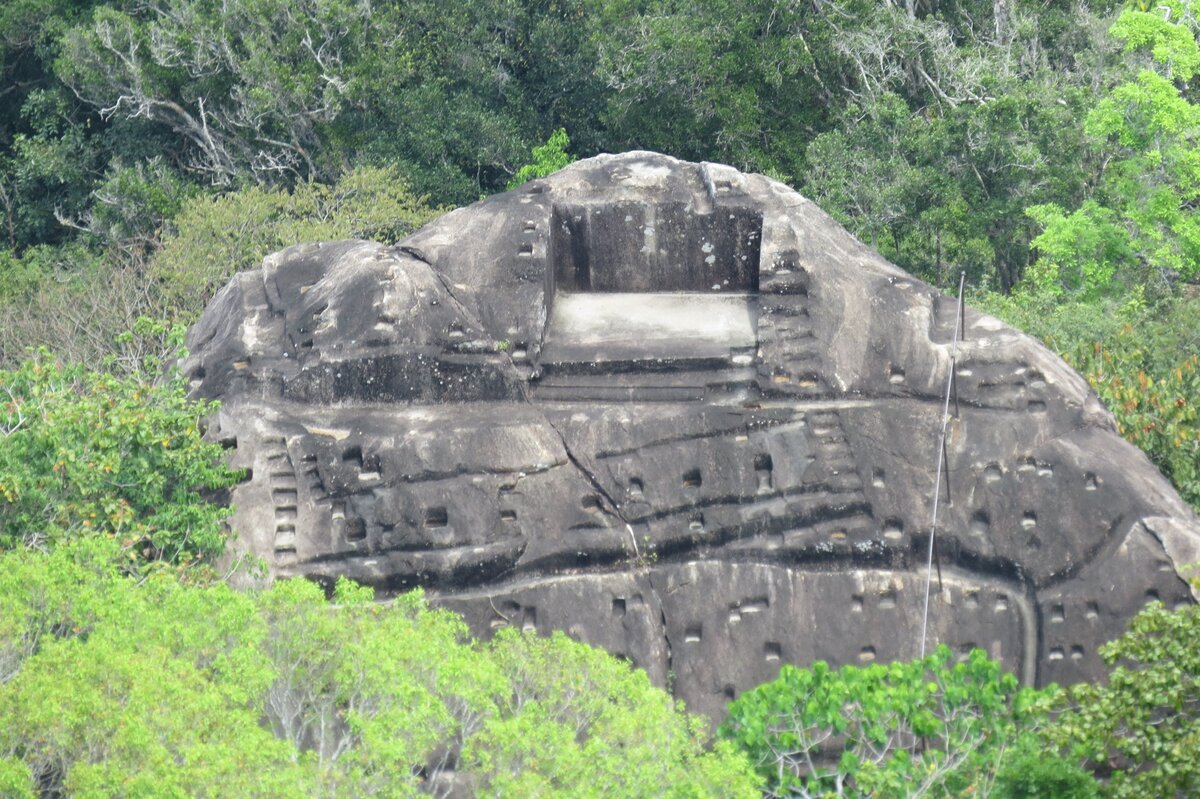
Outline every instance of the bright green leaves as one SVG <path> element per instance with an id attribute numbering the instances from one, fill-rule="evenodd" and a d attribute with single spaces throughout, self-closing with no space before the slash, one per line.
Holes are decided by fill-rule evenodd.
<path id="1" fill-rule="evenodd" d="M 300 183 L 292 191 L 251 187 L 216 197 L 199 196 L 186 203 L 174 219 L 173 230 L 164 237 L 162 249 L 151 261 L 150 270 L 157 279 L 164 300 L 173 313 L 186 318 L 199 314 L 203 307 L 196 299 L 209 297 L 237 271 L 257 267 L 264 255 L 284 247 L 312 241 L 361 238 L 392 244 L 402 239 L 443 210 L 430 208 L 423 197 L 414 196 L 402 176 L 393 168 L 358 167 L 331 185 L 312 182 Z"/>
<path id="2" fill-rule="evenodd" d="M 1100 650 L 1108 664 L 1113 665 L 1107 684 L 1079 685 L 1073 691 L 1074 708 L 1059 719 L 1056 729 L 1057 742 L 1083 756 L 1098 768 L 1114 768 L 1105 795 L 1117 799 L 1200 796 L 1200 716 L 1195 712 L 1200 703 L 1200 610 L 1195 604 L 1171 612 L 1154 603 L 1135 618 L 1128 632 Z"/>
<path id="3" fill-rule="evenodd" d="M 374 603 L 369 590 L 339 581 L 332 606 L 317 586 L 303 581 L 280 582 L 260 597 L 260 606 L 269 629 L 264 652 L 276 675 L 266 693 L 266 716 L 274 733 L 297 751 L 310 751 L 317 780 L 335 794 L 350 796 L 416 796 L 422 783 L 421 769 L 428 765 L 436 775 L 446 763 L 430 761 L 436 749 L 461 742 L 480 718 L 488 714 L 503 686 L 492 668 L 469 643 L 462 620 L 446 611 L 430 611 L 416 595 L 405 596 L 388 605 Z"/>
<path id="4" fill-rule="evenodd" d="M 1109 290 L 1117 269 L 1132 262 L 1133 251 L 1128 233 L 1113 211 L 1089 199 L 1077 210 L 1069 214 L 1055 204 L 1036 205 L 1026 209 L 1026 214 L 1042 227 L 1042 232 L 1032 240 L 1031 246 L 1037 249 L 1040 257 L 1026 272 L 1024 280 L 1042 295 L 1056 297 L 1068 292 L 1076 293 L 1085 298 L 1099 297 Z"/>
<path id="5" fill-rule="evenodd" d="M 1075 762 L 1059 756 L 1037 739 L 1031 736 L 1022 739 L 1004 758 L 995 779 L 992 795 L 996 799 L 1098 799 L 1101 795 L 1101 787 L 1094 776 Z M 979 792 L 982 797 L 987 792 Z"/>
<path id="6" fill-rule="evenodd" d="M 1130 247 L 1154 271 L 1190 279 L 1200 274 L 1200 221 L 1192 208 L 1200 198 L 1200 154 L 1195 146 L 1200 129 L 1200 108 L 1185 99 L 1171 79 L 1145 69 L 1135 81 L 1119 86 L 1089 114 L 1085 128 L 1090 136 L 1119 144 L 1118 159 L 1111 164 L 1104 183 L 1107 201 L 1120 212 L 1129 231 Z M 1192 39 L 1192 51 L 1198 51 Z"/>
<path id="7" fill-rule="evenodd" d="M 116 551 L 114 543 L 93 539 L 63 546 L 50 555 L 19 549 L 2 557 L 0 600 L 9 623 L 0 628 L 0 651 L 21 650 L 22 658 L 0 680 L 0 754 L 19 760 L 46 790 L 60 786 L 69 796 L 88 797 L 147 796 L 295 796 L 304 786 L 286 747 L 258 726 L 262 692 L 271 676 L 266 664 L 255 654 L 266 628 L 255 616 L 253 601 L 223 585 L 189 586 L 162 572 L 141 583 L 114 574 L 110 566 Z"/>
<path id="8" fill-rule="evenodd" d="M 1043 726 L 1058 692 L 1053 688 L 1040 692 L 1021 688 L 1016 679 L 978 649 L 958 661 L 946 646 L 922 660 L 832 670 L 822 662 L 807 670 L 784 665 L 778 678 L 739 697 L 730 707 L 730 716 L 720 732 L 749 754 L 768 783 L 768 796 L 845 796 L 900 797 L 920 795 L 952 797 L 977 794 L 993 780 L 1009 746 Z"/>
<path id="9" fill-rule="evenodd" d="M 118 540 L 130 564 L 163 561 L 180 564 L 211 558 L 224 550 L 221 522 L 229 511 L 205 499 L 203 492 L 226 488 L 236 482 L 237 474 L 223 465 L 220 446 L 203 442 L 198 425 L 212 405 L 187 401 L 180 377 L 157 383 L 141 375 L 121 377 L 95 372 L 39 354 L 13 371 L 0 371 L 0 436 L 0 547 L 46 547 L 79 537 L 104 536 Z"/>
<path id="10" fill-rule="evenodd" d="M 32 799 L 36 796 L 33 776 L 27 766 L 17 758 L 11 757 L 0 757 L 0 795 L 6 799 Z"/>
<path id="11" fill-rule="evenodd" d="M 1183 98 L 1174 84 L 1166 77 L 1150 70 L 1141 70 L 1134 81 L 1118 86 L 1088 114 L 1084 129 L 1089 135 L 1099 138 L 1112 137 L 1122 146 L 1146 152 L 1148 158 L 1161 161 L 1162 154 L 1159 148 L 1165 137 L 1193 133 L 1200 119 L 1200 110 Z"/>
<path id="12" fill-rule="evenodd" d="M 33 788 L 80 797 L 414 797 L 445 788 L 451 773 L 469 774 L 480 795 L 503 797 L 652 797 L 756 799 L 758 781 L 745 758 L 725 742 L 707 750 L 707 724 L 686 714 L 640 670 L 559 634 L 546 639 L 505 630 L 489 645 L 471 641 L 461 617 L 428 607 L 418 593 L 376 603 L 370 590 L 340 580 L 329 602 L 319 586 L 302 580 L 282 581 L 259 593 L 237 593 L 223 584 L 194 585 L 161 570 L 139 581 L 114 573 L 115 542 L 93 538 L 67 544 L 48 554 L 22 549 L 0 556 L 0 796 L 34 796 Z"/>
<path id="13" fill-rule="evenodd" d="M 727 745 L 705 751 L 706 727 L 701 720 L 687 717 L 668 695 L 651 685 L 645 672 L 557 633 L 546 639 L 505 630 L 490 644 L 493 662 L 507 685 L 496 712 L 486 720 L 464 750 L 464 762 L 478 774 L 483 795 L 499 797 L 596 797 L 757 797 L 756 782 L 747 762 Z"/>
<path id="14" fill-rule="evenodd" d="M 1162 72 L 1142 68 L 1133 80 L 1118 85 L 1088 113 L 1084 129 L 1100 151 L 1105 167 L 1094 198 L 1070 215 L 1051 205 L 1026 208 L 1044 231 L 1032 242 L 1039 259 L 1029 272 L 1034 289 L 1049 293 L 1078 292 L 1089 298 L 1146 283 L 1164 285 L 1178 278 L 1190 280 L 1200 276 L 1200 222 L 1193 208 L 1200 199 L 1200 154 L 1196 146 L 1200 130 L 1200 108 L 1188 100 L 1183 84 L 1200 70 L 1200 48 L 1186 24 L 1170 22 L 1160 11 L 1150 13 L 1126 9 L 1111 29 L 1112 35 L 1125 41 L 1127 52 L 1148 50 Z"/>
<path id="15" fill-rule="evenodd" d="M 570 141 L 565 129 L 561 128 L 553 132 L 544 145 L 534 147 L 532 151 L 533 162 L 521 167 L 507 186 L 508 189 L 513 189 L 530 180 L 552 174 L 564 168 L 577 159 L 566 152 Z"/>
<path id="16" fill-rule="evenodd" d="M 1185 24 L 1178 24 L 1171 21 L 1172 17 L 1182 20 L 1179 9 L 1161 4 L 1151 11 L 1129 9 L 1122 13 L 1110 30 L 1111 35 L 1123 42 L 1126 53 L 1148 48 L 1156 62 L 1166 67 L 1168 77 L 1183 81 L 1188 80 L 1200 71 L 1200 52 L 1194 36 Z"/>

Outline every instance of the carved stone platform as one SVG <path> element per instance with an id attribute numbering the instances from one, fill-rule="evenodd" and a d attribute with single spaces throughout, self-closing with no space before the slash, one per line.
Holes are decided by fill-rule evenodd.
<path id="1" fill-rule="evenodd" d="M 361 241 L 305 245 L 269 255 L 260 270 L 239 274 L 217 297 L 191 332 L 186 368 L 195 394 L 224 401 L 210 431 L 251 474 L 233 493 L 238 545 L 264 558 L 272 576 L 351 577 L 389 594 L 420 585 L 484 636 L 502 625 L 559 630 L 629 658 L 697 709 L 719 719 L 728 698 L 774 676 L 783 662 L 863 663 L 917 654 L 943 387 L 954 369 L 961 411 L 950 423 L 938 549 L 942 578 L 934 587 L 929 639 L 963 651 L 982 646 L 1030 683 L 1071 682 L 1103 673 L 1097 652 L 1149 598 L 1172 604 L 1194 601 L 1180 568 L 1200 560 L 1200 524 L 1143 454 L 1123 441 L 1084 380 L 1036 341 L 968 308 L 962 343 L 952 344 L 957 304 L 877 256 L 796 192 L 768 178 L 645 152 L 581 161 L 558 174 L 448 214 L 393 248 Z"/>

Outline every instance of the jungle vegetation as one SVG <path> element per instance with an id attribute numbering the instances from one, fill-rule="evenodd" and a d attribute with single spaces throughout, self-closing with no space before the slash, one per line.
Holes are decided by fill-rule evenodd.
<path id="1" fill-rule="evenodd" d="M 1200 613 L 1151 605 L 1103 655 L 1113 665 L 1106 685 L 1025 690 L 982 653 L 844 669 L 784 667 L 778 680 L 739 696 L 716 736 L 627 664 L 558 636 L 544 640 L 508 631 L 487 644 L 472 640 L 460 620 L 412 595 L 384 604 L 348 582 L 326 594 L 305 582 L 234 592 L 213 566 L 222 548 L 223 496 L 238 478 L 200 433 L 209 405 L 189 402 L 171 369 L 182 331 L 229 276 L 283 245 L 348 236 L 395 242 L 441 212 L 600 152 L 644 148 L 764 173 L 795 186 L 899 266 L 948 291 L 965 272 L 974 304 L 1041 338 L 1087 376 L 1128 437 L 1200 508 L 1200 114 L 1198 22 L 1190 0 L 410 0 L 10 0 L 0 5 L 0 797 L 407 796 L 434 789 L 449 768 L 468 773 L 482 796 L 769 796 L 1186 797 L 1200 792 Z"/>

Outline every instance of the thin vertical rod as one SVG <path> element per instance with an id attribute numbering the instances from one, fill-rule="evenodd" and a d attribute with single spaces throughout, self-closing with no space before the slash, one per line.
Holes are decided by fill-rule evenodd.
<path id="1" fill-rule="evenodd" d="M 956 359 L 952 359 L 951 367 L 952 371 L 951 379 L 954 402 L 954 418 L 960 418 L 960 410 L 957 379 L 957 363 Z"/>
<path id="2" fill-rule="evenodd" d="M 960 272 L 960 283 L 958 297 L 958 317 L 956 341 L 965 341 L 965 297 L 964 293 L 965 283 L 965 269 Z"/>
<path id="3" fill-rule="evenodd" d="M 924 658 L 926 651 L 927 630 L 932 579 L 936 526 L 942 480 L 943 464 L 945 450 L 943 446 L 939 446 L 937 453 L 938 460 L 935 475 L 935 489 L 932 503 L 930 532 L 929 537 L 927 559 L 927 577 L 925 587 L 923 616 L 922 621 L 920 649 L 920 657 Z M 950 395 L 950 382 L 947 381 L 943 410 L 942 441 L 944 441 L 946 422 L 948 414 Z"/>
<path id="4" fill-rule="evenodd" d="M 953 506 L 953 499 L 951 491 L 949 466 L 948 461 L 947 447 L 944 435 L 941 442 L 942 448 L 942 473 L 945 477 L 946 489 L 946 500 L 948 505 Z"/>
<path id="5" fill-rule="evenodd" d="M 942 420 L 935 475 L 935 482 L 931 513 L 931 519 L 927 559 L 926 578 L 920 647 L 920 657 L 924 658 L 926 651 L 929 609 L 934 562 L 936 528 L 941 489 L 943 469 L 946 469 L 947 485 L 949 480 L 946 446 L 946 433 L 949 417 L 949 406 L 956 368 L 956 357 L 952 357 L 950 373 L 947 379 L 943 405 Z M 965 271 L 960 274 L 959 298 L 952 348 L 956 356 L 960 330 L 963 325 L 963 293 L 965 282 Z M 939 562 L 939 590 L 941 586 Z"/>

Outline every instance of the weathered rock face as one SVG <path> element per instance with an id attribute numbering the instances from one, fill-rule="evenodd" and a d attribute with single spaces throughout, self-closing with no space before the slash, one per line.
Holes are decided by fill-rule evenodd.
<path id="1" fill-rule="evenodd" d="M 767 178 L 646 153 L 590 158 L 553 176 L 445 215 L 396 248 L 358 241 L 307 245 L 276 253 L 226 286 L 191 332 L 186 370 L 197 394 L 225 402 L 211 430 L 252 474 L 234 493 L 233 527 L 242 546 L 265 559 L 273 576 L 350 577 L 391 593 L 420 585 L 484 635 L 502 625 L 561 630 L 631 659 L 697 709 L 719 718 L 729 697 L 774 676 L 782 662 L 856 663 L 916 656 L 920 643 L 927 543 L 945 384 L 955 370 L 959 412 L 950 422 L 938 533 L 942 581 L 931 602 L 930 641 L 986 649 L 1031 682 L 1072 682 L 1102 673 L 1097 646 L 1116 635 L 1146 600 L 1193 601 L 1180 567 L 1200 559 L 1200 529 L 1194 516 L 1142 454 L 1121 440 L 1084 380 L 1033 340 L 968 308 L 961 343 L 953 344 L 958 305 L 880 258 L 794 191 Z"/>

